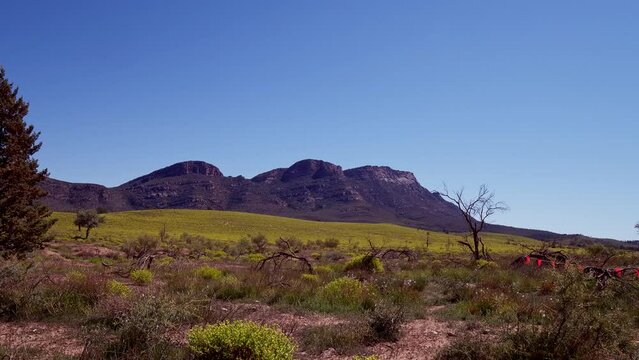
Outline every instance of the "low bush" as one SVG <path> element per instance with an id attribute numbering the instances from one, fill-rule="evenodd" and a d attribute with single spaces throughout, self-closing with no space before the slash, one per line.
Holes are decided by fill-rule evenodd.
<path id="1" fill-rule="evenodd" d="M 213 289 L 213 294 L 215 298 L 223 300 L 235 300 L 244 298 L 248 297 L 251 293 L 251 287 L 247 284 L 239 281 L 237 277 L 230 275 L 221 278 L 215 285 Z"/>
<path id="2" fill-rule="evenodd" d="M 175 261 L 175 259 L 169 256 L 164 256 L 160 258 L 156 261 L 157 265 L 164 267 L 172 265 Z"/>
<path id="3" fill-rule="evenodd" d="M 80 283 L 78 282 L 82 282 L 86 280 L 86 275 L 83 273 L 77 270 L 73 270 L 67 273 L 67 279 L 70 281 Z"/>
<path id="4" fill-rule="evenodd" d="M 262 234 L 258 234 L 258 235 L 253 236 L 252 235 L 250 240 L 254 248 L 254 250 L 260 253 L 264 252 L 268 243 L 267 237 Z"/>
<path id="5" fill-rule="evenodd" d="M 108 292 L 113 295 L 119 296 L 124 298 L 128 297 L 131 293 L 131 289 L 125 284 L 116 280 L 110 279 L 112 280 L 107 281 L 106 286 Z"/>
<path id="6" fill-rule="evenodd" d="M 226 247 L 224 250 L 227 254 L 237 257 L 251 253 L 253 249 L 253 246 L 248 239 L 243 238 L 236 242 Z"/>
<path id="7" fill-rule="evenodd" d="M 83 315 L 89 311 L 91 307 L 99 301 L 104 295 L 106 291 L 106 283 L 102 276 L 98 274 L 89 273 L 80 277 L 74 277 L 61 283 L 38 285 L 29 291 L 28 296 L 22 297 L 19 302 L 18 315 L 30 319 L 43 319 L 53 317 L 73 317 Z"/>
<path id="8" fill-rule="evenodd" d="M 207 360 L 233 360 L 240 359 L 263 360 L 280 360 L 293 359 L 295 348 L 294 343 L 280 330 L 273 326 L 260 325 L 249 321 L 226 321 L 218 324 L 192 328 L 187 335 L 188 345 L 196 359 Z"/>
<path id="9" fill-rule="evenodd" d="M 156 249 L 159 245 L 159 241 L 156 237 L 148 235 L 143 235 L 133 240 L 129 240 L 123 243 L 121 247 L 122 251 L 130 258 L 138 258 L 147 254 Z"/>
<path id="10" fill-rule="evenodd" d="M 485 340 L 473 338 L 461 338 L 454 341 L 446 346 L 438 352 L 435 358 L 437 360 L 459 360 L 463 359 L 476 360 L 494 360 L 499 358 L 494 346 L 489 342 Z"/>
<path id="11" fill-rule="evenodd" d="M 220 270 L 216 268 L 207 266 L 204 266 L 197 268 L 194 272 L 195 275 L 200 278 L 207 280 L 214 280 L 219 279 L 223 276 L 223 272 Z"/>
<path id="12" fill-rule="evenodd" d="M 323 257 L 326 260 L 332 262 L 337 262 L 342 260 L 346 258 L 346 255 L 341 252 L 335 250 L 331 250 L 326 252 Z"/>
<path id="13" fill-rule="evenodd" d="M 175 302 L 164 297 L 150 296 L 143 296 L 134 301 L 129 308 L 118 306 L 106 309 L 116 310 L 111 314 L 102 314 L 110 318 L 110 324 L 116 331 L 116 339 L 110 342 L 101 342 L 99 350 L 104 358 L 115 358 L 136 359 L 140 358 L 159 359 L 166 359 L 168 357 L 158 355 L 173 352 L 173 348 L 166 335 L 176 324 L 189 316 L 183 307 L 178 306 Z"/>
<path id="14" fill-rule="evenodd" d="M 138 269 L 131 271 L 130 276 L 132 280 L 138 284 L 143 285 L 145 285 L 151 283 L 153 279 L 153 274 L 150 270 L 146 269 Z"/>
<path id="15" fill-rule="evenodd" d="M 367 319 L 375 341 L 389 341 L 394 342 L 400 339 L 402 325 L 405 321 L 405 316 L 404 309 L 401 307 L 386 301 L 379 301 L 367 314 Z"/>
<path id="16" fill-rule="evenodd" d="M 328 238 L 330 239 L 326 239 L 323 244 L 325 248 L 337 248 L 339 245 L 339 240 L 335 238 Z"/>
<path id="17" fill-rule="evenodd" d="M 376 256 L 368 254 L 366 255 L 356 256 L 347 262 L 345 266 L 344 271 L 358 270 L 370 272 L 375 273 L 380 273 L 384 271 L 384 266 L 380 259 Z"/>
<path id="18" fill-rule="evenodd" d="M 221 259 L 225 258 L 229 255 L 223 250 L 208 250 L 208 248 L 205 252 L 206 256 L 211 257 L 209 258 Z"/>
<path id="19" fill-rule="evenodd" d="M 369 294 L 369 289 L 358 280 L 348 277 L 342 277 L 329 282 L 318 290 L 315 297 L 314 306 L 317 310 L 330 312 L 333 311 L 350 311 L 362 309 L 370 299 Z"/>
<path id="20" fill-rule="evenodd" d="M 259 253 L 253 253 L 246 255 L 246 259 L 250 262 L 258 263 L 258 262 L 262 261 L 265 257 L 263 254 Z"/>
<path id="21" fill-rule="evenodd" d="M 304 249 L 304 243 L 300 240 L 294 237 L 289 237 L 285 238 L 280 238 L 276 241 L 276 245 L 280 250 L 285 251 L 290 251 L 296 253 Z"/>
<path id="22" fill-rule="evenodd" d="M 578 359 L 631 358 L 637 350 L 632 334 L 627 331 L 632 325 L 632 320 L 625 308 L 629 303 L 625 296 L 636 296 L 620 283 L 610 284 L 602 290 L 597 290 L 594 283 L 577 270 L 572 269 L 562 273 L 554 273 L 556 287 L 546 303 L 546 321 L 538 325 L 520 325 L 515 332 L 508 335 L 503 349 L 506 354 L 503 358 L 524 360 L 541 359 Z"/>
<path id="23" fill-rule="evenodd" d="M 307 283 L 319 283 L 320 279 L 318 275 L 312 274 L 306 274 L 306 273 L 301 275 L 301 280 L 302 280 Z"/>

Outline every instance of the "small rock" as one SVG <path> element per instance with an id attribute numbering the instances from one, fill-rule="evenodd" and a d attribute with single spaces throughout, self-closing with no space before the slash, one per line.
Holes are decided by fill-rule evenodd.
<path id="1" fill-rule="evenodd" d="M 456 336 L 456 334 L 452 332 L 447 332 L 447 336 L 452 337 Z"/>
<path id="2" fill-rule="evenodd" d="M 320 356 L 322 357 L 320 358 L 333 357 L 338 355 L 338 352 L 333 348 L 329 348 L 322 352 Z"/>

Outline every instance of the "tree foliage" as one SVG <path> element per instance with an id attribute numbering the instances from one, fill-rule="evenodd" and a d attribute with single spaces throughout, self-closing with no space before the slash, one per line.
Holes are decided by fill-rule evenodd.
<path id="1" fill-rule="evenodd" d="M 79 232 L 82 228 L 86 228 L 85 235 L 85 239 L 88 239 L 91 229 L 98 227 L 102 222 L 103 224 L 105 220 L 104 216 L 99 215 L 96 210 L 81 210 L 77 212 L 76 217 L 74 221 L 74 225 L 78 227 Z"/>
<path id="2" fill-rule="evenodd" d="M 46 233 L 55 221 L 50 218 L 51 211 L 37 201 L 47 194 L 38 186 L 48 175 L 47 169 L 38 170 L 38 161 L 34 157 L 42 145 L 38 140 L 40 133 L 35 131 L 33 126 L 25 123 L 24 118 L 28 112 L 28 104 L 18 94 L 18 90 L 6 79 L 4 69 L 0 67 L 0 257 L 7 258 L 14 256 L 22 257 L 27 253 L 41 247 L 48 239 Z"/>

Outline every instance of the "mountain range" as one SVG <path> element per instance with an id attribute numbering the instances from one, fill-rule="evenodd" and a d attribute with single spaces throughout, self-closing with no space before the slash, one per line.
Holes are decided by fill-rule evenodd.
<path id="1" fill-rule="evenodd" d="M 308 159 L 299 161 L 287 168 L 277 168 L 250 178 L 225 176 L 217 167 L 202 161 L 188 161 L 177 163 L 111 188 L 95 184 L 71 183 L 50 178 L 41 185 L 49 193 L 43 202 L 56 211 L 75 211 L 79 209 L 100 208 L 112 211 L 171 208 L 229 210 L 283 216 L 312 220 L 379 223 L 383 222 L 439 231 L 461 232 L 467 230 L 463 219 L 458 209 L 436 192 L 432 192 L 420 185 L 412 172 L 395 170 L 385 166 L 366 166 L 344 170 L 339 166 L 325 161 Z M 486 231 L 525 236 L 546 241 L 588 243 L 595 239 L 579 235 L 558 234 L 553 232 L 489 224 Z"/>

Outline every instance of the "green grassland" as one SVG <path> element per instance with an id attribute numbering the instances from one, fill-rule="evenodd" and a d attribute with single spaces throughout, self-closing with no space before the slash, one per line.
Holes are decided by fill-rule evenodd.
<path id="1" fill-rule="evenodd" d="M 320 222 L 257 214 L 225 211 L 197 210 L 172 210 L 152 210 L 117 212 L 105 214 L 106 221 L 99 228 L 93 229 L 89 240 L 96 243 L 117 244 L 144 234 L 158 234 L 164 227 L 170 235 L 177 237 L 185 233 L 223 241 L 236 241 L 248 235 L 264 234 L 271 242 L 281 237 L 293 236 L 303 241 L 333 238 L 338 239 L 343 246 L 352 245 L 367 246 L 369 239 L 375 246 L 410 247 L 424 247 L 429 237 L 429 250 L 435 252 L 454 252 L 468 251 L 457 244 L 457 240 L 462 239 L 462 235 L 422 230 L 390 224 L 374 224 L 335 222 Z M 497 253 L 519 253 L 523 250 L 519 244 L 538 246 L 541 242 L 528 238 L 503 234 L 485 233 L 483 239 L 490 251 Z M 69 240 L 81 234 L 73 224 L 75 213 L 56 212 L 52 216 L 58 220 L 50 232 L 58 240 Z"/>

